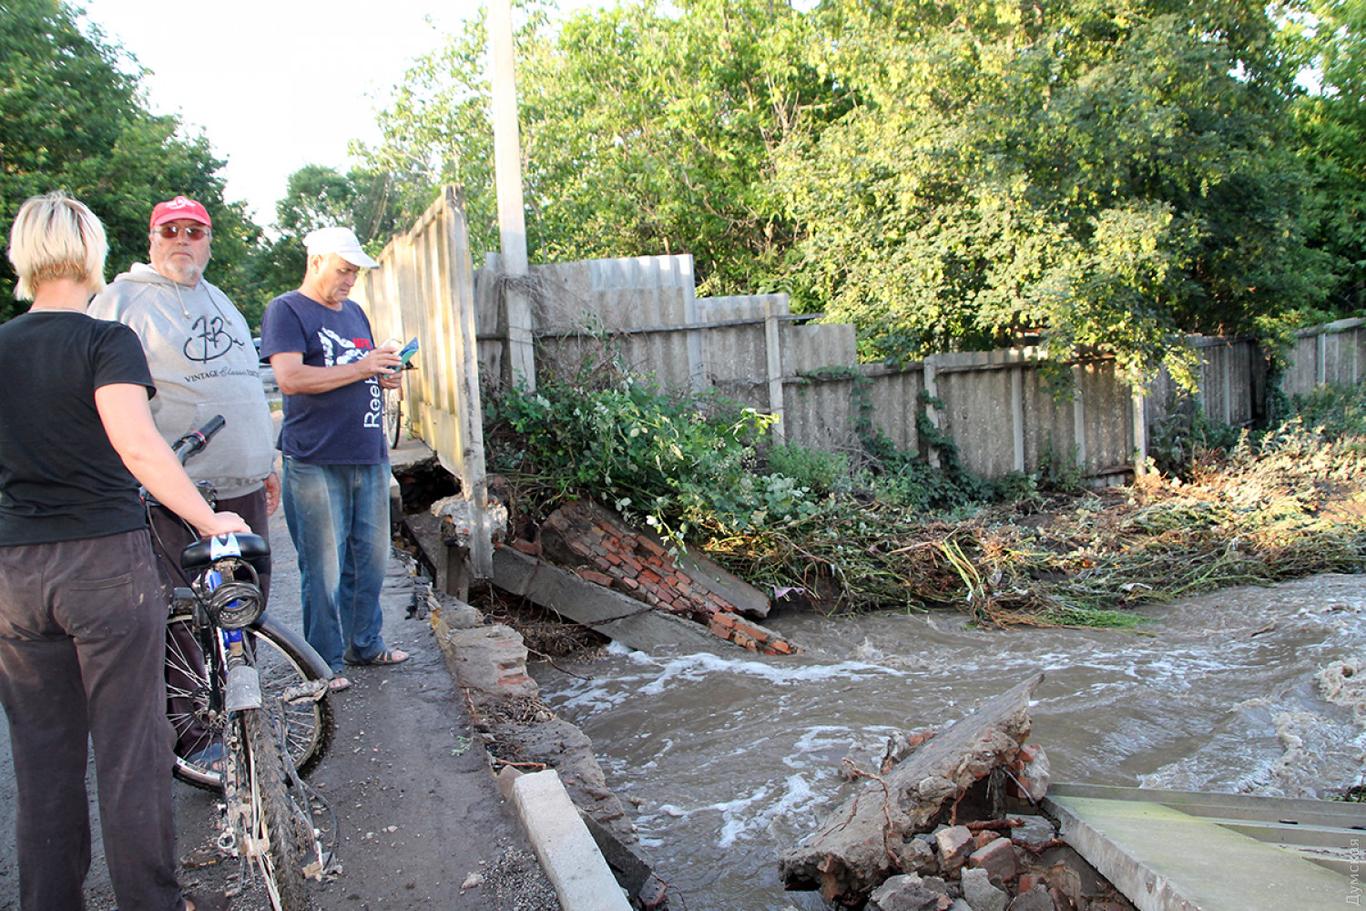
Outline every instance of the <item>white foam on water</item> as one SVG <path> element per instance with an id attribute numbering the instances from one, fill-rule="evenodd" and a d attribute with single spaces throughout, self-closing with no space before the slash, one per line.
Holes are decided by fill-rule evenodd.
<path id="1" fill-rule="evenodd" d="M 731 658 L 705 653 L 698 653 L 673 658 L 664 662 L 654 680 L 640 688 L 639 692 L 648 695 L 658 694 L 671 684 L 678 682 L 694 682 L 703 680 L 710 675 L 723 673 L 758 679 L 780 687 L 823 682 L 828 680 L 859 681 L 879 674 L 901 678 L 905 673 L 876 664 L 859 661 L 846 661 L 831 665 L 766 662 L 751 659 Z"/>
<path id="2" fill-rule="evenodd" d="M 729 657 L 707 653 L 696 653 L 666 658 L 660 658 L 612 643 L 604 652 L 611 657 L 624 659 L 636 670 L 645 673 L 633 673 L 628 669 L 601 671 L 592 679 L 567 681 L 561 692 L 561 706 L 576 713 L 593 715 L 616 708 L 635 695 L 654 696 L 662 693 L 671 686 L 702 681 L 711 675 L 726 674 L 761 680 L 776 686 L 790 687 L 827 681 L 856 682 L 880 675 L 899 678 L 907 676 L 905 672 L 872 662 L 848 660 L 832 664 L 823 664 L 791 660 L 767 662 L 741 656 Z"/>

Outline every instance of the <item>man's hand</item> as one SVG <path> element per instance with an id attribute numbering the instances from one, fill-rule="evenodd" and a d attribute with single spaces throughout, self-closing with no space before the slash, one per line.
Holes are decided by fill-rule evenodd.
<path id="1" fill-rule="evenodd" d="M 386 377 L 392 372 L 396 372 L 401 366 L 401 361 L 397 354 L 397 349 L 388 344 L 372 350 L 358 362 L 367 370 L 367 376 L 376 375 L 382 378 Z"/>
<path id="2" fill-rule="evenodd" d="M 266 508 L 268 516 L 273 516 L 280 504 L 281 488 L 278 474 L 273 471 L 264 480 L 264 487 L 266 495 Z"/>

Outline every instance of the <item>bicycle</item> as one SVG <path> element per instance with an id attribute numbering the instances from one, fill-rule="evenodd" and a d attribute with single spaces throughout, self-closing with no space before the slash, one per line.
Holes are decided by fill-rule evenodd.
<path id="1" fill-rule="evenodd" d="M 167 681 L 188 681 L 183 686 L 168 682 L 168 712 L 179 736 L 193 725 L 200 732 L 189 747 L 179 742 L 174 774 L 192 784 L 223 793 L 219 849 L 259 872 L 274 911 L 301 911 L 309 906 L 305 878 L 320 879 L 330 864 L 331 851 L 313 817 L 326 806 L 304 782 L 300 772 L 318 761 L 331 735 L 332 721 L 326 695 L 330 669 L 301 638 L 266 618 L 255 562 L 269 555 L 268 544 L 257 535 L 241 534 L 198 540 L 183 550 L 179 562 L 191 584 L 175 589 L 168 626 Z M 183 463 L 203 448 L 225 422 L 219 415 L 179 440 L 172 448 Z M 212 503 L 212 490 L 203 490 Z"/>

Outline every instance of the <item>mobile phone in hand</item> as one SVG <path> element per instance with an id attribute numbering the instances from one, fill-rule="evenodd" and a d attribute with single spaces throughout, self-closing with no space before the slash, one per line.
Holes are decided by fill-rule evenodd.
<path id="1" fill-rule="evenodd" d="M 400 359 L 400 365 L 391 372 L 396 372 L 406 367 L 419 348 L 418 338 L 414 337 L 401 349 L 396 353 Z"/>

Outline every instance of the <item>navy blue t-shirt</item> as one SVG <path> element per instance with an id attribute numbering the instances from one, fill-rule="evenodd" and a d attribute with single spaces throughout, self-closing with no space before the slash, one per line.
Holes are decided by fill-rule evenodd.
<path id="1" fill-rule="evenodd" d="M 284 417 L 277 446 L 285 455 L 309 464 L 380 464 L 387 461 L 387 448 L 383 425 L 383 395 L 377 377 L 373 377 L 318 394 L 284 395 Z M 364 312 L 352 300 L 344 301 L 340 310 L 333 310 L 295 290 L 274 299 L 268 306 L 262 321 L 261 353 L 264 358 L 281 352 L 301 352 L 304 366 L 329 367 L 361 360 L 374 346 L 371 327 Z"/>

